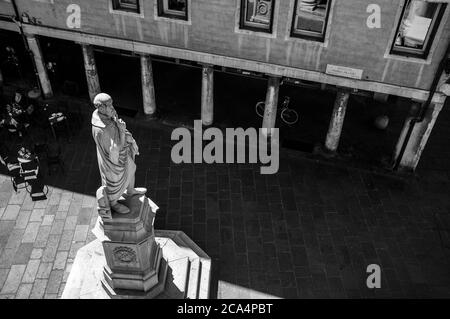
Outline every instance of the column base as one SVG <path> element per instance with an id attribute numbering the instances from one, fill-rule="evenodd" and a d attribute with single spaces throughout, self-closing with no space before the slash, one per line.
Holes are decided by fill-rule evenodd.
<path id="1" fill-rule="evenodd" d="M 62 295 L 61 299 L 208 299 L 209 295 L 211 275 L 211 258 L 186 235 L 180 231 L 155 230 L 155 241 L 161 248 L 162 256 L 160 265 L 157 273 L 158 283 L 147 292 L 118 288 L 114 288 L 111 284 L 114 280 L 114 276 L 108 270 L 101 240 L 97 239 L 82 248 L 78 251 Z"/>
<path id="2" fill-rule="evenodd" d="M 154 249 L 150 256 L 145 255 L 152 265 L 153 270 L 137 271 L 127 268 L 118 268 L 113 271 L 109 266 L 105 266 L 103 271 L 105 282 L 113 289 L 117 289 L 134 290 L 146 292 L 161 284 L 160 271 L 161 273 L 162 252 L 160 246 L 156 245 L 155 244 Z M 108 242 L 104 242 L 103 246 L 104 252 L 112 248 L 104 244 L 111 244 Z M 112 247 L 116 246 L 116 248 L 127 248 L 124 246 L 118 246 L 113 244 Z M 165 282 L 165 276 L 162 281 Z M 145 251 L 143 248 L 141 251 Z"/>
<path id="3" fill-rule="evenodd" d="M 213 122 L 212 121 L 207 123 L 208 122 L 203 122 L 202 120 L 202 127 L 205 128 L 211 127 L 213 124 Z"/>
<path id="4" fill-rule="evenodd" d="M 328 159 L 334 158 L 337 156 L 337 152 L 328 149 L 324 146 L 319 144 L 314 147 L 313 153 L 321 156 Z"/>
<path id="5" fill-rule="evenodd" d="M 117 278 L 110 270 L 106 265 L 103 272 L 104 277 L 101 281 L 102 286 L 104 290 L 108 295 L 112 299 L 152 299 L 158 296 L 163 292 L 165 287 L 168 269 L 168 264 L 166 260 L 162 258 L 160 265 L 157 275 L 156 280 L 157 284 L 156 285 L 152 283 L 152 287 L 150 290 L 146 291 L 130 289 L 124 289 L 118 288 L 114 289 L 114 280 L 119 280 L 122 278 Z M 142 284 L 142 280 L 136 279 L 134 285 L 140 287 Z M 126 278 L 126 281 L 128 285 L 134 281 L 132 279 Z"/>
<path id="6" fill-rule="evenodd" d="M 148 121 L 157 120 L 161 118 L 161 115 L 159 111 L 157 109 L 154 113 L 150 114 L 144 113 L 143 119 L 146 121 Z"/>

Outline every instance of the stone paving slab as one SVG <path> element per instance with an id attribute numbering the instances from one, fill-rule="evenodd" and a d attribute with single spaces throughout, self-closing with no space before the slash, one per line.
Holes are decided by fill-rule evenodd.
<path id="1" fill-rule="evenodd" d="M 450 297 L 450 253 L 443 243 L 437 222 L 450 214 L 450 181 L 447 176 L 424 170 L 418 178 L 399 178 L 313 161 L 282 150 L 279 173 L 272 175 L 260 175 L 257 164 L 173 164 L 170 159 L 171 144 L 170 131 L 157 123 L 127 120 L 128 127 L 138 142 L 141 155 L 137 157 L 137 185 L 148 187 L 148 194 L 160 207 L 155 222 L 155 229 L 182 230 L 213 258 L 213 279 L 217 297 L 345 298 Z M 70 142 L 62 139 L 65 174 L 59 171 L 48 176 L 43 159 L 43 171 L 49 192 L 45 201 L 32 202 L 24 189 L 15 194 L 5 169 L 0 170 L 0 298 L 57 298 L 61 295 L 77 250 L 95 238 L 91 231 L 97 217 L 94 193 L 100 183 L 94 145 L 87 116 L 83 128 L 73 130 L 76 134 Z M 382 288 L 374 291 L 366 287 L 366 266 L 373 263 L 380 264 L 382 271 Z"/>

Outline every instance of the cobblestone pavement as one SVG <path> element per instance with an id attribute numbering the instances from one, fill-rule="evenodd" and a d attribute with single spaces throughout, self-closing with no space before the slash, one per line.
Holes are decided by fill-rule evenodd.
<path id="1" fill-rule="evenodd" d="M 148 194 L 160 207 L 154 228 L 182 230 L 213 258 L 212 295 L 222 298 L 251 297 L 258 293 L 287 298 L 446 297 L 450 297 L 450 259 L 448 233 L 439 230 L 441 221 L 450 214 L 449 196 L 450 184 L 447 174 L 424 173 L 418 178 L 405 179 L 379 175 L 365 171 L 321 163 L 282 151 L 279 172 L 274 175 L 259 175 L 259 165 L 229 164 L 172 164 L 170 157 L 170 130 L 155 122 L 126 120 L 139 145 L 141 154 L 137 159 L 137 185 L 144 185 L 149 189 Z M 44 172 L 46 182 L 50 187 L 47 201 L 32 202 L 26 191 L 15 193 L 3 167 L 0 176 L 0 298 L 56 298 L 61 295 L 77 250 L 95 238 L 90 231 L 97 218 L 94 195 L 100 183 L 95 150 L 90 131 L 89 119 L 85 116 L 83 128 L 77 131 L 70 143 L 64 141 L 65 174 L 59 171 L 50 176 Z M 382 289 L 371 290 L 366 287 L 366 266 L 373 263 L 380 264 L 382 272 Z"/>

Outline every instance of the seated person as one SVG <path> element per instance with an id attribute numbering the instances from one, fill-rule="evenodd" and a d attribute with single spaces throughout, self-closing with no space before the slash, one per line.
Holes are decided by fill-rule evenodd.
<path id="1" fill-rule="evenodd" d="M 24 109 L 22 113 L 18 116 L 19 122 L 21 122 L 24 126 L 26 128 L 31 125 L 35 123 L 34 112 L 34 105 L 30 104 Z"/>
<path id="2" fill-rule="evenodd" d="M 30 103 L 32 102 L 20 91 L 18 89 L 15 93 L 12 103 L 11 102 L 12 107 L 16 109 L 17 110 L 16 114 L 20 109 L 20 115 L 19 113 L 16 119 L 17 120 L 22 123 L 25 127 L 25 128 L 29 126 L 33 122 L 32 115 L 34 111 L 34 105 Z"/>
<path id="3" fill-rule="evenodd" d="M 20 108 L 25 109 L 30 104 L 27 98 L 22 91 L 18 90 L 17 90 L 11 103 L 14 105 L 18 105 Z"/>
<path id="4" fill-rule="evenodd" d="M 22 137 L 22 132 L 24 128 L 24 125 L 20 122 L 19 118 L 22 113 L 22 111 L 16 107 L 12 106 L 8 104 L 0 122 L 0 125 L 4 127 L 10 131 L 10 132 L 14 132 L 18 131 L 20 137 L 21 135 Z"/>

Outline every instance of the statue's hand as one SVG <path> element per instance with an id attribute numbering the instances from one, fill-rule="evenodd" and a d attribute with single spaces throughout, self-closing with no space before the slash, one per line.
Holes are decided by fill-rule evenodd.
<path id="1" fill-rule="evenodd" d="M 117 122 L 118 127 L 121 131 L 125 131 L 126 129 L 126 124 L 122 119 L 118 119 Z"/>

